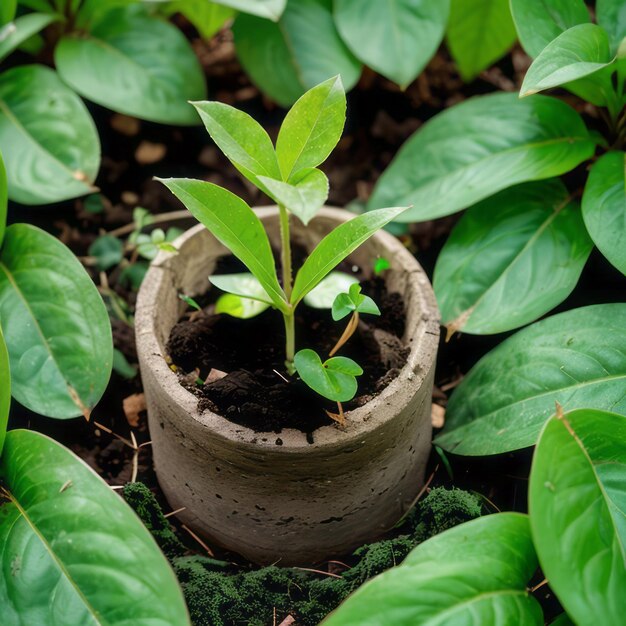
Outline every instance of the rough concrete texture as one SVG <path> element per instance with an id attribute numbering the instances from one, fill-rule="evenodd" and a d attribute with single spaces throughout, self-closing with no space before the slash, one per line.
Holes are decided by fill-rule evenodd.
<path id="1" fill-rule="evenodd" d="M 139 294 L 136 315 L 137 346 L 147 403 L 155 466 L 160 485 L 173 508 L 187 507 L 178 517 L 210 540 L 257 563 L 306 564 L 341 555 L 381 535 L 398 521 L 422 487 L 431 441 L 430 411 L 435 359 L 439 334 L 439 314 L 428 278 L 413 256 L 391 235 L 380 231 L 349 257 L 357 264 L 368 269 L 377 255 L 389 259 L 392 268 L 385 273 L 389 290 L 402 292 L 406 307 L 406 342 L 411 348 L 408 361 L 396 379 L 377 398 L 347 414 L 348 426 L 344 431 L 329 425 L 314 431 L 314 444 L 309 444 L 304 433 L 290 429 L 277 433 L 257 433 L 210 412 L 198 413 L 196 398 L 182 387 L 164 360 L 164 348 L 171 329 L 185 309 L 177 294 L 197 295 L 206 291 L 215 260 L 229 252 L 199 224 L 177 240 L 178 255 L 161 253 L 154 261 Z M 328 232 L 354 215 L 338 209 L 322 209 L 306 230 L 294 220 L 293 238 L 310 250 Z M 256 210 L 274 243 L 279 243 L 278 213 L 274 207 Z"/>

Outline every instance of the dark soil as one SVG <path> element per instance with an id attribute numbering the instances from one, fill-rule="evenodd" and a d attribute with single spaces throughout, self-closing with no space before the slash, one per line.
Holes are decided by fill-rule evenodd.
<path id="1" fill-rule="evenodd" d="M 325 411 L 338 411 L 335 404 L 321 397 L 295 376 L 289 376 L 284 365 L 284 331 L 281 314 L 269 309 L 253 319 L 241 320 L 222 314 L 212 314 L 210 304 L 201 315 L 188 315 L 173 328 L 167 346 L 167 351 L 174 364 L 183 370 L 180 382 L 199 398 L 199 409 L 215 411 L 233 422 L 249 427 L 258 432 L 279 431 L 283 428 L 296 428 L 308 433 L 323 425 L 334 423 Z M 363 292 L 375 299 L 381 310 L 382 316 L 362 316 L 358 331 L 339 352 L 360 364 L 365 373 L 359 377 L 359 396 L 344 405 L 346 411 L 362 405 L 376 395 L 395 378 L 406 361 L 408 350 L 401 341 L 404 329 L 404 307 L 400 293 L 387 293 L 382 278 L 362 282 Z M 328 354 L 342 333 L 348 319 L 334 323 L 328 310 L 320 310 L 301 305 L 296 313 L 296 331 L 297 345 L 314 348 L 321 356 Z M 212 381 L 211 371 L 223 372 L 227 375 Z"/>

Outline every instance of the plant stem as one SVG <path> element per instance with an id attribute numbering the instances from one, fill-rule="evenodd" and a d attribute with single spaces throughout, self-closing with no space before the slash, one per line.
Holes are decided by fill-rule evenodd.
<path id="1" fill-rule="evenodd" d="M 359 313 L 355 310 L 344 331 L 339 339 L 329 354 L 329 358 L 333 356 L 350 338 L 358 328 L 359 318 Z"/>
<path id="2" fill-rule="evenodd" d="M 281 239 L 281 260 L 283 289 L 285 293 L 287 300 L 290 301 L 292 292 L 292 261 L 290 235 L 289 214 L 284 206 L 279 204 L 280 233 Z M 295 321 L 293 308 L 291 308 L 290 314 L 283 314 L 286 334 L 285 353 L 286 358 L 285 364 L 289 373 L 293 374 L 295 370 L 293 364 L 295 353 Z"/>

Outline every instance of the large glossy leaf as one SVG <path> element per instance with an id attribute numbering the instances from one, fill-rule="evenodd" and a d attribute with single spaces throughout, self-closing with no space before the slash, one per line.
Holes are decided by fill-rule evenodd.
<path id="1" fill-rule="evenodd" d="M 516 94 L 500 93 L 470 99 L 441 113 L 424 125 L 407 141 L 379 180 L 368 203 L 369 209 L 392 205 L 414 205 L 399 221 L 422 221 L 453 213 L 517 183 L 554 177 L 568 171 L 593 154 L 594 143 L 579 115 L 571 108 L 557 99 L 541 96 L 519 100 Z"/>
<path id="2" fill-rule="evenodd" d="M 517 36 L 509 7 L 509 0 L 451 0 L 450 18 L 447 31 L 446 39 L 449 50 L 455 61 L 461 76 L 465 81 L 470 81 L 504 55 L 515 43 Z"/>
<path id="3" fill-rule="evenodd" d="M 197 124 L 197 115 L 187 101 L 204 99 L 206 92 L 204 76 L 198 60 L 186 39 L 178 29 L 164 20 L 148 16 L 137 5 L 110 10 L 92 28 L 89 34 L 74 33 L 64 36 L 55 49 L 55 60 L 58 72 L 65 82 L 86 98 L 116 111 L 153 121 L 171 124 Z"/>
<path id="4" fill-rule="evenodd" d="M 220 4 L 247 13 L 277 21 L 283 13 L 288 0 L 215 0 Z"/>
<path id="5" fill-rule="evenodd" d="M 520 41 L 525 50 L 531 57 L 535 57 L 553 40 L 564 31 L 576 25 L 590 22 L 589 12 L 583 0 L 510 0 L 511 11 Z"/>
<path id="6" fill-rule="evenodd" d="M 340 38 L 333 20 L 331 0 L 299 0 L 289 3 L 278 24 L 254 16 L 242 14 L 237 17 L 233 29 L 237 53 L 244 68 L 255 84 L 269 96 L 282 106 L 292 105 L 306 90 L 340 73 L 345 89 L 349 89 L 358 81 L 362 67 Z"/>
<path id="7" fill-rule="evenodd" d="M 496 454 L 533 445 L 544 423 L 554 411 L 555 402 L 559 402 L 566 410 L 588 407 L 626 414 L 626 304 L 604 304 L 580 308 L 556 315 L 536 323 L 507 339 L 475 365 L 450 398 L 446 414 L 446 427 L 434 441 L 447 451 L 467 455 Z"/>
<path id="8" fill-rule="evenodd" d="M 330 272 L 343 260 L 376 232 L 405 211 L 407 207 L 392 207 L 377 210 L 360 215 L 338 226 L 323 238 L 307 258 L 297 274 L 290 301 L 295 305 L 308 293 Z"/>
<path id="9" fill-rule="evenodd" d="M 1 327 L 0 330 L 0 456 L 2 452 L 5 438 L 9 412 L 10 407 L 11 389 L 11 380 L 9 358 Z"/>
<path id="10" fill-rule="evenodd" d="M 568 296 L 576 284 L 593 245 L 584 225 L 578 203 L 568 201 L 568 190 L 557 178 L 517 186 L 499 193 L 470 208 L 455 227 L 438 257 L 434 275 L 434 287 L 443 322 L 451 332 L 461 331 L 476 334 L 488 334 L 507 331 L 533 321 L 553 308 Z"/>
<path id="11" fill-rule="evenodd" d="M 161 180 L 200 222 L 245 265 L 261 284 L 274 304 L 281 310 L 286 310 L 286 301 L 284 293 L 278 282 L 275 269 L 275 264 L 268 238 L 261 222 L 254 212 L 244 201 L 234 194 L 214 184 L 198 180 L 188 179 L 165 179 Z"/>
<path id="12" fill-rule="evenodd" d="M 0 60 L 4 59 L 8 55 L 27 39 L 58 19 L 55 15 L 51 14 L 32 13 L 17 18 L 15 21 L 0 30 Z"/>
<path id="13" fill-rule="evenodd" d="M 293 177 L 304 169 L 313 168 L 324 162 L 338 142 L 343 130 L 346 114 L 346 98 L 340 75 L 325 81 L 306 92 L 293 106 L 287 114 L 281 126 L 277 140 L 276 152 L 283 180 L 291 182 Z"/>
<path id="14" fill-rule="evenodd" d="M 341 36 L 358 59 L 381 74 L 405 88 L 416 78 L 437 50 L 444 34 L 448 17 L 450 1 L 446 0 L 431 3 L 427 0 L 378 0 L 374 2 L 362 2 L 362 0 L 335 0 L 334 5 L 335 20 Z"/>
<path id="15" fill-rule="evenodd" d="M 254 184 L 263 188 L 259 183 L 258 176 L 280 179 L 281 175 L 273 144 L 267 133 L 258 122 L 246 113 L 231 106 L 215 101 L 193 103 L 197 110 L 207 130 L 219 148 L 239 171 Z"/>
<path id="16" fill-rule="evenodd" d="M 529 495 L 532 535 L 543 571 L 567 613 L 578 626 L 622 625 L 626 611 L 626 455 L 626 418 L 621 415 L 589 409 L 583 409 L 550 418 L 539 438 L 530 476 Z"/>
<path id="17" fill-rule="evenodd" d="M 612 151 L 599 158 L 592 167 L 584 191 L 582 205 L 583 215 L 586 226 L 594 242 L 611 263 L 626 275 L 626 153 L 618 151 Z"/>
<path id="18" fill-rule="evenodd" d="M 103 302 L 95 286 L 73 254 L 54 237 L 31 225 L 16 224 L 7 228 L 0 256 L 0 318 L 10 358 L 13 396 L 21 403 L 37 413 L 63 419 L 84 415 L 88 417 L 91 408 L 99 401 L 108 383 L 112 365 L 112 343 L 110 322 Z"/>
<path id="19" fill-rule="evenodd" d="M 0 467 L 5 496 L 0 511 L 0 542 L 1 546 L 0 600 L 3 626 L 65 626 L 73 625 L 166 626 L 190 624 L 183 597 L 174 574 L 149 532 L 122 499 L 80 459 L 52 439 L 33 431 L 15 430 L 8 433 Z"/>
<path id="20" fill-rule="evenodd" d="M 621 0 L 597 0 L 596 5 L 596 15 L 598 23 L 609 35 L 613 52 L 617 52 L 620 44 L 626 35 L 626 4 Z"/>
<path id="21" fill-rule="evenodd" d="M 14 67 L 0 75 L 0 146 L 6 162 L 10 199 L 25 204 L 42 204 L 64 200 L 85 194 L 92 190 L 92 184 L 98 171 L 100 158 L 100 145 L 96 129 L 90 116 L 80 98 L 59 79 L 55 72 L 45 67 L 36 65 Z"/>
<path id="22" fill-rule="evenodd" d="M 466 626 L 541 626 L 544 622 L 539 603 L 525 589 L 538 564 L 531 539 L 528 517 L 513 512 L 487 516 L 462 524 L 433 537 L 414 549 L 400 566 L 392 568 L 363 585 L 323 622 L 324 626 Z"/>
<path id="23" fill-rule="evenodd" d="M 594 24 L 581 24 L 571 28 L 559 35 L 556 39 L 549 43 L 533 62 L 526 75 L 520 90 L 520 96 L 526 96 L 579 79 L 595 73 L 609 65 L 613 58 L 610 48 L 608 36 L 605 30 Z"/>

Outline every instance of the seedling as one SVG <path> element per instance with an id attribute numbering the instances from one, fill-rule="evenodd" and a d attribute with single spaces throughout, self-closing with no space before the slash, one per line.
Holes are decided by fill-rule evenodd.
<path id="1" fill-rule="evenodd" d="M 212 138 L 241 174 L 276 202 L 279 207 L 281 282 L 278 277 L 268 236 L 260 219 L 242 199 L 223 188 L 208 182 L 189 179 L 167 179 L 162 181 L 202 224 L 248 268 L 250 275 L 211 276 L 212 283 L 233 296 L 219 306 L 221 310 L 236 309 L 242 317 L 247 314 L 242 298 L 254 301 L 257 310 L 262 306 L 276 308 L 283 316 L 285 332 L 285 366 L 290 375 L 296 370 L 295 314 L 297 307 L 331 272 L 337 265 L 377 231 L 403 212 L 405 207 L 382 208 L 360 215 L 340 225 L 324 237 L 306 259 L 294 279 L 290 235 L 291 220 L 296 218 L 306 225 L 323 205 L 328 197 L 328 179 L 318 167 L 328 156 L 340 138 L 345 121 L 346 100 L 341 78 L 337 76 L 322 83 L 304 94 L 289 111 L 281 127 L 275 147 L 266 132 L 252 117 L 233 107 L 217 102 L 193 102 Z M 353 377 L 361 373 L 361 367 L 343 358 L 339 361 L 327 362 L 324 369 L 328 384 L 324 389 L 333 396 L 349 399 L 357 392 L 355 383 L 339 392 L 333 387 L 344 375 Z"/>

